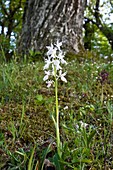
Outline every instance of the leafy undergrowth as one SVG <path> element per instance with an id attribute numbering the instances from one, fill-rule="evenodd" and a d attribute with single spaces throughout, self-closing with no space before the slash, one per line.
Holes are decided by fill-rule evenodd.
<path id="1" fill-rule="evenodd" d="M 55 110 L 55 103 L 54 88 L 47 88 L 45 83 L 43 80 L 44 74 L 43 67 L 44 63 L 40 61 L 35 63 L 18 63 L 14 62 L 2 64 L 0 68 L 0 156 L 0 169 L 5 170 L 22 170 L 55 169 L 55 165 L 57 170 L 63 169 L 72 170 L 70 169 L 79 170 L 91 170 L 104 169 L 113 170 L 113 62 L 105 62 L 101 60 L 96 61 L 86 60 L 81 61 L 75 60 L 69 61 L 65 69 L 68 73 L 66 78 L 68 82 L 66 84 L 59 82 L 58 86 L 60 121 L 60 132 L 62 144 L 62 161 L 57 163 L 57 155 L 54 154 L 56 149 L 55 134 L 55 128 L 51 117 Z"/>

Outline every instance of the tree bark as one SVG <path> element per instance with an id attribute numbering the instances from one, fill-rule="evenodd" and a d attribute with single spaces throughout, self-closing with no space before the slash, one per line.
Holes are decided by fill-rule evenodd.
<path id="1" fill-rule="evenodd" d="M 19 48 L 22 52 L 26 52 L 30 49 L 38 51 L 39 50 L 44 50 L 47 45 L 50 45 L 51 42 L 55 42 L 58 40 L 63 42 L 63 46 L 65 50 L 72 52 L 79 52 L 82 44 L 82 32 L 84 15 L 85 1 L 83 0 L 27 0 L 26 3 L 23 20 L 23 26 L 22 31 Z"/>

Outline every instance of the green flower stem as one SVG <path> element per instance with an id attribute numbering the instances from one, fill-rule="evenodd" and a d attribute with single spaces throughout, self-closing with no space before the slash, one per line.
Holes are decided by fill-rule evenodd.
<path id="1" fill-rule="evenodd" d="M 56 78 L 56 69 L 55 71 L 55 94 L 56 108 L 56 131 L 57 145 L 57 150 L 59 157 L 61 156 L 60 145 L 60 139 L 59 126 L 59 114 L 58 101 L 58 82 Z"/>

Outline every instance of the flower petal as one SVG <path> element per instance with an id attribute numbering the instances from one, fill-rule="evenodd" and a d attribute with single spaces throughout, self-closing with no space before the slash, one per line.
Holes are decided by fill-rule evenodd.
<path id="1" fill-rule="evenodd" d="M 47 75 L 45 75 L 43 79 L 44 81 L 48 80 L 49 76 Z"/>
<path id="2" fill-rule="evenodd" d="M 66 84 L 67 82 L 67 81 L 65 77 L 63 76 L 61 76 L 61 80 L 65 82 Z"/>

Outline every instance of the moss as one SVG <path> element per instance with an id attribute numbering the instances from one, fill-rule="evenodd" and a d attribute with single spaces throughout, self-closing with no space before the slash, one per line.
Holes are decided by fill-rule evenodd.
<path id="1" fill-rule="evenodd" d="M 68 52 L 66 53 L 66 57 L 68 61 L 76 60 L 79 61 L 83 61 L 87 59 L 88 60 L 94 60 L 92 61 L 97 60 L 99 59 L 99 55 L 93 52 L 87 50 L 86 52 L 86 50 L 82 50 L 82 51 L 78 53 Z"/>

